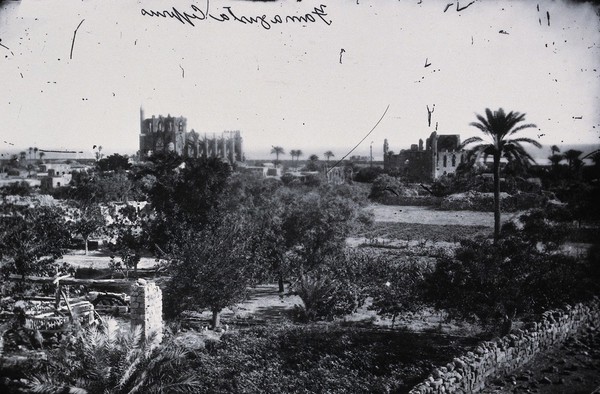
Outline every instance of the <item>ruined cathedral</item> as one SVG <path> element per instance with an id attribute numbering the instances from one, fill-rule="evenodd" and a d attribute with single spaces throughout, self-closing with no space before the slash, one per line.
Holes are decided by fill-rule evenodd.
<path id="1" fill-rule="evenodd" d="M 425 147 L 421 138 L 418 145 L 414 143 L 409 150 L 402 150 L 397 154 L 389 150 L 387 139 L 384 142 L 383 150 L 384 156 L 384 169 L 389 170 L 396 170 L 407 180 L 415 182 L 430 182 L 442 176 L 454 174 L 459 164 L 465 160 L 465 151 L 461 148 L 460 135 L 456 134 L 439 135 L 434 131 L 426 140 Z"/>
<path id="2" fill-rule="evenodd" d="M 193 130 L 187 132 L 187 120 L 184 116 L 176 117 L 159 115 L 158 117 L 145 118 L 143 109 L 140 107 L 140 139 L 139 143 L 140 157 L 144 159 L 156 152 L 174 152 L 185 157 L 204 158 L 218 157 L 232 164 L 244 161 L 240 131 L 224 131 L 219 135 L 213 133 L 212 137 L 207 135 L 201 136 Z"/>

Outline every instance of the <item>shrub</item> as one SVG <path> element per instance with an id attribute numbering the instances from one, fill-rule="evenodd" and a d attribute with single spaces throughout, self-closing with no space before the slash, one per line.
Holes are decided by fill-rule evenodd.
<path id="1" fill-rule="evenodd" d="M 22 181 L 20 182 L 14 182 L 2 187 L 0 194 L 4 196 L 13 195 L 24 196 L 28 196 L 32 193 L 32 188 L 27 181 Z"/>
<path id="2" fill-rule="evenodd" d="M 475 318 L 504 334 L 509 332 L 513 320 L 528 313 L 536 313 L 568 303 L 579 302 L 599 293 L 599 276 L 592 259 L 580 261 L 576 258 L 559 253 L 567 233 L 563 227 L 548 220 L 542 210 L 520 217 L 520 226 L 511 223 L 503 227 L 501 239 L 495 244 L 489 240 L 463 240 L 454 257 L 441 259 L 433 273 L 426 276 L 427 297 L 436 307 L 446 309 L 452 317 Z"/>
<path id="3" fill-rule="evenodd" d="M 366 167 L 358 170 L 358 171 L 355 175 L 353 180 L 357 182 L 371 183 L 379 176 L 384 173 L 383 169 L 379 167 Z"/>
<path id="4" fill-rule="evenodd" d="M 104 326 L 83 329 L 74 327 L 74 331 L 64 336 L 58 348 L 48 352 L 48 360 L 39 364 L 35 369 L 29 372 L 28 383 L 30 392 L 59 393 L 69 392 L 116 393 L 142 392 L 147 393 L 176 392 L 195 392 L 200 385 L 198 376 L 189 367 L 191 353 L 170 341 L 158 346 L 152 346 L 152 339 L 143 340 L 139 326 L 129 331 L 120 330 L 116 321 L 110 318 Z"/>
<path id="5" fill-rule="evenodd" d="M 399 196 L 404 194 L 404 188 L 400 180 L 385 174 L 381 174 L 373 182 L 370 195 L 369 196 L 370 199 L 375 200 L 383 198 L 392 195 Z"/>
<path id="6" fill-rule="evenodd" d="M 353 312 L 357 307 L 354 295 L 349 287 L 337 280 L 327 277 L 321 277 L 319 278 L 303 275 L 294 287 L 294 294 L 298 295 L 303 301 L 303 305 L 297 307 L 296 313 L 299 320 L 303 321 L 330 320 L 336 317 L 346 315 Z"/>

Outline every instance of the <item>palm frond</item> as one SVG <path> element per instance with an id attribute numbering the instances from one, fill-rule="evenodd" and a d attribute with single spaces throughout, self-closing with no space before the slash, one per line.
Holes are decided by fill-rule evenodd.
<path id="1" fill-rule="evenodd" d="M 511 135 L 516 133 L 524 129 L 531 128 L 537 128 L 537 125 L 533 124 L 524 124 L 526 125 L 521 125 L 517 127 L 514 127 L 514 124 L 510 131 L 508 135 Z"/>
<path id="2" fill-rule="evenodd" d="M 514 143 L 519 143 L 524 142 L 529 143 L 533 145 L 538 148 L 541 148 L 542 146 L 539 142 L 533 139 L 524 137 L 520 137 L 522 138 L 518 138 L 510 140 L 509 141 L 509 142 Z"/>
<path id="3" fill-rule="evenodd" d="M 482 138 L 478 137 L 472 137 L 468 138 L 460 144 L 459 149 L 464 149 L 464 147 L 470 144 L 477 142 L 481 142 L 483 141 Z"/>

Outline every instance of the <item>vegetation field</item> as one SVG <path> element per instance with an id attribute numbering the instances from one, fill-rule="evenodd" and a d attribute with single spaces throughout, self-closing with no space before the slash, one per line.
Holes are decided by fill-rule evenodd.
<path id="1" fill-rule="evenodd" d="M 491 237 L 492 233 L 492 229 L 487 226 L 463 225 L 437 224 L 409 223 L 401 222 L 376 222 L 371 228 L 358 234 L 357 237 L 385 239 L 393 242 L 393 240 L 407 240 L 424 241 L 431 240 L 437 242 L 457 242 L 461 239 L 468 238 L 470 239 L 481 236 L 486 237 Z"/>
<path id="2" fill-rule="evenodd" d="M 334 393 L 406 393 L 416 383 L 426 377 L 432 366 L 448 363 L 454 357 L 475 344 L 474 339 L 413 333 L 407 331 L 371 329 L 341 326 L 332 324 L 316 324 L 305 326 L 291 326 L 281 325 L 256 328 L 224 334 L 218 342 L 207 341 L 204 349 L 198 352 L 190 366 L 203 378 L 201 392 L 240 393 L 317 393 L 321 392 Z"/>

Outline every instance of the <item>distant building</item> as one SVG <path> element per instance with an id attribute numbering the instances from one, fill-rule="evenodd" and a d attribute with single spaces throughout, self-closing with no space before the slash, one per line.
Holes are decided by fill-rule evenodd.
<path id="1" fill-rule="evenodd" d="M 183 117 L 162 116 L 145 118 L 143 109 L 140 107 L 140 158 L 144 159 L 156 152 L 174 152 L 185 157 L 207 158 L 212 157 L 217 157 L 232 163 L 244 161 L 241 135 L 239 131 L 224 131 L 220 137 L 215 134 L 211 137 L 201 136 L 193 130 L 187 132 L 187 119 Z"/>
<path id="2" fill-rule="evenodd" d="M 409 181 L 418 182 L 430 182 L 444 175 L 454 174 L 458 166 L 465 158 L 465 151 L 460 148 L 460 135 L 456 134 L 448 135 L 439 135 L 434 131 L 426 141 L 424 148 L 422 139 L 420 139 L 418 144 L 413 144 L 409 150 L 401 150 L 397 155 L 389 150 L 387 139 L 384 142 L 383 150 L 384 156 L 384 170 L 397 170 L 403 178 Z"/>
<path id="3" fill-rule="evenodd" d="M 72 174 L 70 171 L 61 173 L 57 172 L 53 169 L 49 169 L 47 176 L 41 178 L 41 182 L 40 186 L 43 191 L 48 191 L 58 187 L 65 186 L 71 182 L 72 178 Z"/>
<path id="4" fill-rule="evenodd" d="M 272 163 L 263 163 L 262 165 L 252 166 L 244 165 L 239 167 L 238 170 L 247 173 L 251 173 L 266 178 L 275 178 L 279 179 L 281 177 L 283 168 L 280 165 L 276 166 Z"/>
<path id="5" fill-rule="evenodd" d="M 47 163 L 40 165 L 41 172 L 37 174 L 40 179 L 40 186 L 43 191 L 48 191 L 55 188 L 68 185 L 72 179 L 73 173 L 82 172 L 86 172 L 90 167 L 76 162 L 72 163 Z M 42 176 L 41 173 L 44 173 Z"/>

